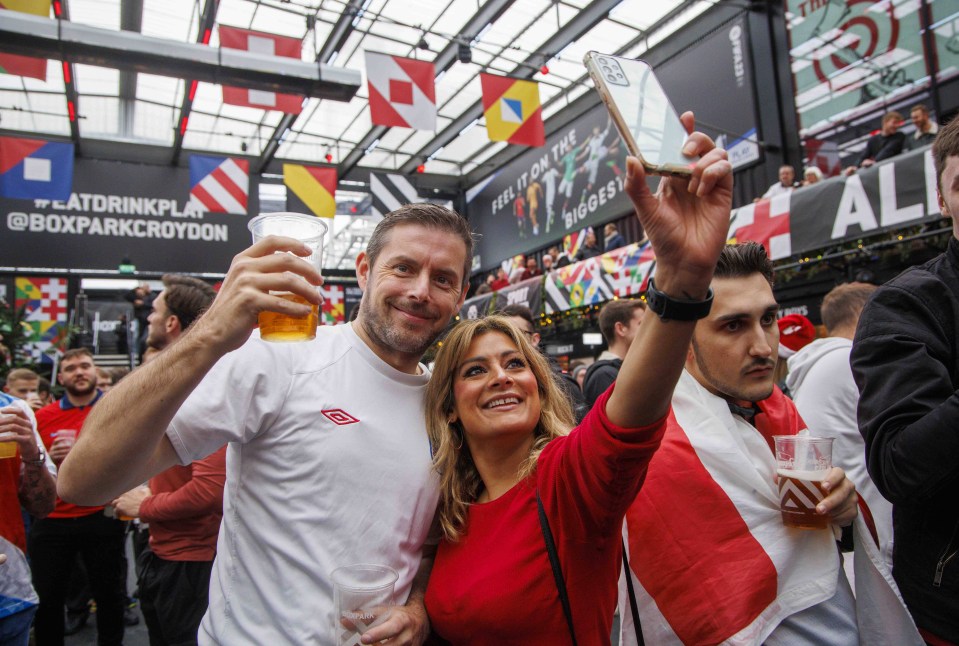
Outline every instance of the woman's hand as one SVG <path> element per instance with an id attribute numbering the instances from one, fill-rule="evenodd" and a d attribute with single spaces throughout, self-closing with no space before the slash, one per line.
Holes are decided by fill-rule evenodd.
<path id="1" fill-rule="evenodd" d="M 701 157 L 692 166 L 692 175 L 688 183 L 684 178 L 666 177 L 661 180 L 656 194 L 649 192 L 645 170 L 636 158 L 627 158 L 626 192 L 632 200 L 639 218 L 652 244 L 657 259 L 656 280 L 658 289 L 678 298 L 699 299 L 705 297 L 720 251 L 728 238 L 733 186 L 732 168 L 724 150 L 716 148 L 714 142 L 703 133 L 693 132 L 694 118 L 690 111 L 680 117 L 690 135 L 683 149 L 684 155 Z"/>

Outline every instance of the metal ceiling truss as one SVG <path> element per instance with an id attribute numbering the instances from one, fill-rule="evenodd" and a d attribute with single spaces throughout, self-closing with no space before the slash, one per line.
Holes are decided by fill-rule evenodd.
<path id="1" fill-rule="evenodd" d="M 182 151 L 183 142 L 197 87 L 198 79 L 185 78 L 184 83 L 184 91 L 178 115 L 177 125 L 175 129 L 173 147 L 170 161 L 171 165 L 177 165 Z M 196 40 L 197 43 L 207 46 L 213 29 L 220 0 L 206 0 L 200 17 Z"/>

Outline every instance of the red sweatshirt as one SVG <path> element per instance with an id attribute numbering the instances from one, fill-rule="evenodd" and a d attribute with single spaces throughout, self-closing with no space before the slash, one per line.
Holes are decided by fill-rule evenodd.
<path id="1" fill-rule="evenodd" d="M 225 446 L 208 457 L 186 466 L 174 466 L 153 477 L 149 482 L 152 495 L 144 500 L 140 507 L 140 519 L 150 524 L 150 548 L 160 558 L 173 561 L 212 561 L 216 553 L 216 543 L 222 515 L 226 448 Z"/>

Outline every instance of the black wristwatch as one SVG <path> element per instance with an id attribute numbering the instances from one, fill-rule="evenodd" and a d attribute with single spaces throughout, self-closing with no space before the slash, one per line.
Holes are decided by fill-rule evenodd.
<path id="1" fill-rule="evenodd" d="M 39 458 L 36 460 L 25 460 L 21 458 L 22 463 L 31 465 L 36 466 L 41 466 L 45 463 L 46 459 L 46 454 L 42 449 L 39 453 Z"/>
<path id="2" fill-rule="evenodd" d="M 713 290 L 709 288 L 705 299 L 701 301 L 680 300 L 671 297 L 657 289 L 653 278 L 650 278 L 647 289 L 646 296 L 648 308 L 663 320 L 694 321 L 704 318 L 709 314 L 713 300 Z"/>

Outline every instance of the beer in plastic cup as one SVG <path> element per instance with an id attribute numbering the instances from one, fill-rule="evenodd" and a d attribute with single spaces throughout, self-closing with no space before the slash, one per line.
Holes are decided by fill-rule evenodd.
<path id="1" fill-rule="evenodd" d="M 335 646 L 363 646 L 360 640 L 362 635 L 370 629 L 386 621 L 394 604 L 394 587 L 398 577 L 397 572 L 387 566 L 368 564 L 356 564 L 335 569 L 331 575 L 334 595 L 334 617 L 333 636 Z"/>
<path id="2" fill-rule="evenodd" d="M 299 240 L 312 249 L 313 253 L 303 259 L 313 264 L 317 270 L 321 270 L 325 235 L 327 231 L 327 224 L 316 216 L 294 213 L 271 213 L 258 215 L 248 223 L 254 243 L 270 235 L 291 237 Z M 304 317 L 294 317 L 270 311 L 260 312 L 258 320 L 261 338 L 268 341 L 280 342 L 309 340 L 315 338 L 319 317 L 318 306 L 311 303 L 301 296 L 289 293 L 275 294 L 284 299 L 311 306 L 311 313 Z"/>
<path id="3" fill-rule="evenodd" d="M 75 444 L 77 435 L 77 431 L 73 429 L 62 429 L 53 433 L 54 440 L 63 440 L 68 442 L 71 447 Z"/>
<path id="4" fill-rule="evenodd" d="M 798 435 L 796 436 L 774 436 L 781 512 L 784 526 L 803 529 L 826 529 L 830 523 L 828 517 L 817 513 L 815 508 L 828 494 L 822 489 L 822 483 L 832 466 L 831 458 L 833 438 L 821 438 Z"/>
<path id="5" fill-rule="evenodd" d="M 18 447 L 17 443 L 13 441 L 4 441 L 0 443 L 0 459 L 4 459 L 11 458 L 15 457 L 17 453 Z"/>

